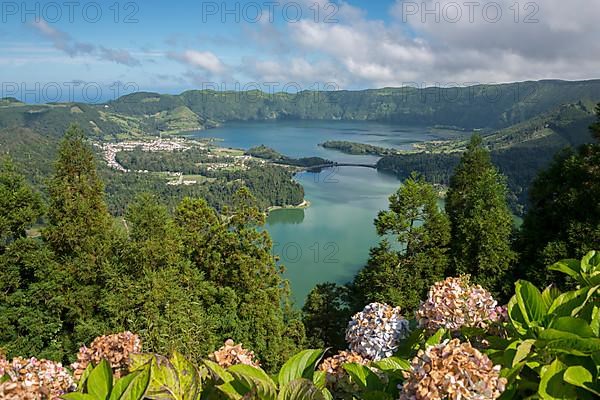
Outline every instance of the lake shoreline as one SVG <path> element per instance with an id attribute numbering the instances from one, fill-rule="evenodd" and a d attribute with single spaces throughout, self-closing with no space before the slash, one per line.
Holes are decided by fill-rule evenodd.
<path id="1" fill-rule="evenodd" d="M 300 203 L 301 204 L 295 205 L 275 206 L 271 206 L 267 208 L 266 213 L 268 214 L 273 211 L 279 210 L 290 209 L 306 209 L 310 207 L 311 206 L 311 202 L 309 200 L 305 199 Z"/>

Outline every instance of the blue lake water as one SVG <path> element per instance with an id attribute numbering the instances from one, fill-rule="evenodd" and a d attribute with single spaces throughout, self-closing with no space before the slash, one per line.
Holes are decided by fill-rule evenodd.
<path id="1" fill-rule="evenodd" d="M 365 264 L 369 255 L 369 249 L 379 241 L 372 223 L 379 210 L 387 208 L 388 197 L 399 188 L 400 182 L 394 177 L 369 168 L 353 167 L 338 167 L 324 170 L 319 173 L 302 172 L 294 178 L 305 188 L 305 197 L 312 205 L 306 209 L 285 209 L 271 212 L 267 220 L 267 228 L 274 241 L 274 252 L 286 268 L 285 277 L 290 280 L 293 295 L 297 304 L 301 305 L 309 291 L 318 283 L 327 282 L 347 283 Z M 318 144 L 328 140 L 344 140 L 394 148 L 407 149 L 417 142 L 457 135 L 452 133 L 439 133 L 429 128 L 396 126 L 366 122 L 318 121 L 278 121 L 274 122 L 249 122 L 229 123 L 220 128 L 194 133 L 198 137 L 212 137 L 220 139 L 222 146 L 245 149 L 263 144 L 291 157 L 317 156 L 340 162 L 375 163 L 379 157 L 347 155 L 333 150 L 321 148 Z"/>

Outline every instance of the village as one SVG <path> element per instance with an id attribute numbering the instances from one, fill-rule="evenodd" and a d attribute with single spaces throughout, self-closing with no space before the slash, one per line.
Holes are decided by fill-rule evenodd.
<path id="1" fill-rule="evenodd" d="M 245 170 L 249 169 L 250 162 L 261 164 L 267 164 L 266 160 L 246 155 L 242 150 L 232 149 L 215 146 L 212 139 L 199 140 L 178 137 L 165 139 L 161 138 L 150 140 L 141 140 L 117 142 L 96 143 L 93 145 L 101 150 L 102 157 L 109 167 L 118 171 L 125 173 L 148 173 L 151 171 L 145 170 L 131 170 L 120 164 L 117 158 L 117 153 L 138 150 L 146 152 L 165 152 L 186 151 L 193 148 L 198 148 L 207 150 L 206 159 L 215 158 L 220 160 L 217 162 L 204 162 L 207 171 L 215 171 L 231 169 Z M 199 179 L 186 179 L 186 176 L 180 171 L 169 171 L 164 173 L 173 178 L 167 182 L 167 185 L 173 186 L 184 185 L 193 185 L 199 183 Z M 231 159 L 231 162 L 222 162 L 223 156 Z"/>

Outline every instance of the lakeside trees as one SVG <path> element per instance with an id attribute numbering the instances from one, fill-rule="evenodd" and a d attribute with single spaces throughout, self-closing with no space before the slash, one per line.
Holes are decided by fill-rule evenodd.
<path id="1" fill-rule="evenodd" d="M 3 245 L 0 255 L 0 324 L 5 327 L 0 334 L 0 346 L 10 355 L 27 354 L 64 360 L 92 338 L 112 330 L 136 330 L 150 347 L 158 352 L 178 350 L 194 358 L 214 349 L 230 336 L 251 345 L 264 362 L 265 369 L 274 368 L 295 351 L 304 339 L 304 328 L 289 304 L 289 290 L 271 253 L 271 242 L 268 233 L 255 229 L 264 223 L 264 217 L 247 188 L 239 190 L 235 205 L 218 213 L 203 200 L 184 199 L 173 215 L 151 195 L 140 196 L 128 209 L 123 226 L 116 223 L 107 211 L 102 184 L 96 173 L 94 156 L 78 127 L 71 127 L 65 134 L 50 185 L 50 206 L 46 225 L 39 239 L 26 238 L 23 233 L 40 215 L 40 203 L 36 196 L 13 170 L 5 167 L 0 174 L 0 193 L 13 193 L 1 202 Z"/>
<path id="2" fill-rule="evenodd" d="M 512 264 L 517 257 L 511 247 L 511 237 L 513 230 L 513 218 L 507 203 L 507 193 L 506 180 L 492 164 L 489 151 L 483 148 L 481 136 L 474 135 L 452 176 L 446 200 L 446 211 L 450 220 L 452 239 L 450 243 L 450 269 L 453 275 L 470 274 L 475 282 L 487 288 L 497 296 L 501 297 L 510 291 L 508 276 Z"/>
<path id="3" fill-rule="evenodd" d="M 447 253 L 450 236 L 450 227 L 448 219 L 438 205 L 438 197 L 434 188 L 414 173 L 389 199 L 389 210 L 380 212 L 374 222 L 378 235 L 385 238 L 378 247 L 372 249 L 368 265 L 358 273 L 352 284 L 354 301 L 359 304 L 365 304 L 376 301 L 394 304 L 404 309 L 414 309 L 432 283 L 443 278 L 447 265 Z M 395 242 L 391 244 L 388 239 L 393 237 Z"/>

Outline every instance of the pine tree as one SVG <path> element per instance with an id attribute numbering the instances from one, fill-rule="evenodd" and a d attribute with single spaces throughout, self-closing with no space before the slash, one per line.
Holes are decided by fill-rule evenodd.
<path id="1" fill-rule="evenodd" d="M 451 179 L 446 201 L 446 211 L 450 219 L 451 227 L 451 270 L 453 274 L 470 274 L 474 282 L 480 284 L 498 296 L 507 295 L 511 288 L 509 273 L 516 256 L 511 247 L 511 239 L 513 231 L 513 218 L 507 203 L 507 188 L 505 179 L 491 163 L 490 154 L 483 146 L 481 137 L 474 134 Z"/>
<path id="2" fill-rule="evenodd" d="M 303 317 L 303 321 L 306 331 L 308 341 L 307 345 L 313 348 L 324 348 L 331 347 L 335 350 L 344 350 L 347 346 L 345 339 L 345 331 L 352 312 L 349 305 L 349 291 L 347 287 L 328 282 L 316 285 L 307 296 L 305 303 L 302 309 Z"/>
<path id="3" fill-rule="evenodd" d="M 10 159 L 2 160 L 0 167 L 0 250 L 13 241 L 22 238 L 26 237 L 26 230 L 31 227 L 42 214 L 43 210 L 42 204 L 40 196 L 27 185 L 23 176 L 17 173 L 14 165 Z"/>
<path id="4" fill-rule="evenodd" d="M 85 253 L 95 257 L 106 250 L 104 244 L 111 232 L 112 220 L 107 208 L 104 198 L 104 186 L 97 174 L 94 153 L 85 140 L 83 130 L 76 125 L 72 125 L 66 131 L 58 153 L 58 158 L 55 164 L 55 172 L 49 184 L 50 204 L 48 215 L 48 226 L 43 233 L 46 240 L 58 255 L 70 255 Z"/>
<path id="5" fill-rule="evenodd" d="M 600 103 L 596 105 L 596 109 L 595 109 L 597 117 L 597 121 L 590 126 L 590 130 L 592 134 L 592 135 L 596 140 L 600 140 Z"/>
<path id="6" fill-rule="evenodd" d="M 449 221 L 438 205 L 438 197 L 435 189 L 416 174 L 412 174 L 390 199 L 389 210 L 380 212 L 375 221 L 376 230 L 380 236 L 393 236 L 397 242 L 393 245 L 385 238 L 376 248 L 372 249 L 368 264 L 355 278 L 352 285 L 354 308 L 359 309 L 367 303 L 375 301 L 393 304 L 409 310 L 416 308 L 429 286 L 438 280 L 443 279 L 447 266 L 447 250 L 450 233 Z"/>
<path id="7" fill-rule="evenodd" d="M 54 256 L 44 243 L 36 239 L 26 237 L 26 231 L 41 217 L 43 206 L 40 196 L 27 185 L 23 176 L 18 173 L 10 160 L 5 160 L 0 169 L 0 328 L 0 347 L 6 352 L 8 357 L 20 355 L 35 355 L 39 357 L 61 359 L 65 353 L 61 342 L 56 340 L 57 334 L 62 328 L 61 314 L 47 298 L 59 290 L 58 286 L 48 282 L 48 278 L 56 269 Z"/>
<path id="8" fill-rule="evenodd" d="M 67 130 L 60 146 L 54 174 L 49 184 L 50 202 L 47 225 L 42 232 L 42 237 L 54 254 L 57 264 L 57 269 L 48 275 L 48 283 L 61 288 L 57 293 L 52 293 L 56 306 L 61 310 L 63 325 L 61 341 L 74 353 L 79 346 L 109 329 L 106 316 L 100 306 L 102 290 L 106 284 L 106 272 L 112 260 L 113 255 L 112 246 L 117 235 L 113 222 L 104 200 L 104 187 L 96 172 L 95 158 L 92 150 L 86 142 L 83 132 L 79 127 L 72 125 Z"/>

